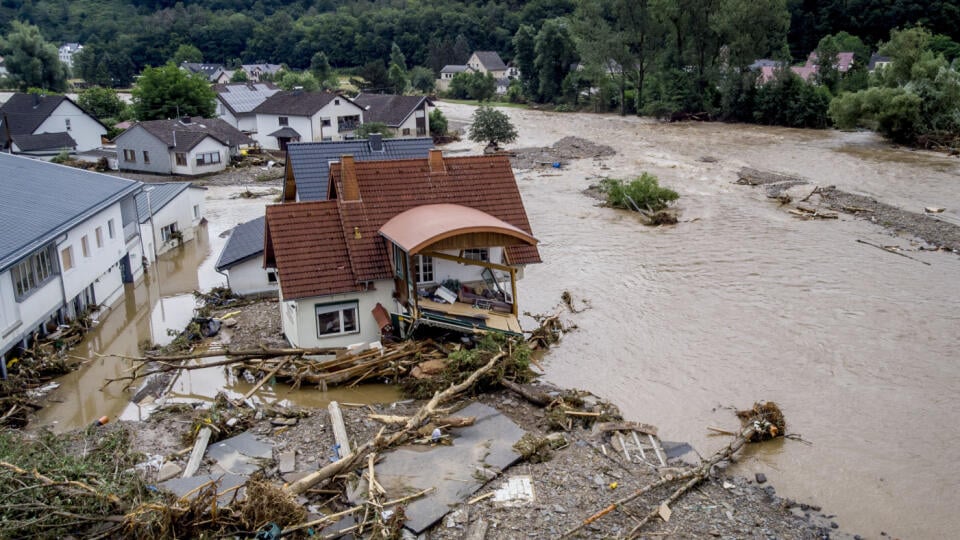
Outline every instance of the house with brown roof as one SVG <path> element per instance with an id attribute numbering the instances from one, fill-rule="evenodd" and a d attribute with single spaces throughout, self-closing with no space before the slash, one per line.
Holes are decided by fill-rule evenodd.
<path id="1" fill-rule="evenodd" d="M 288 142 L 332 141 L 355 139 L 355 130 L 364 120 L 364 109 L 345 96 L 328 92 L 307 92 L 300 90 L 278 92 L 269 97 L 252 110 L 256 117 L 256 132 L 252 135 L 262 148 L 284 151 Z"/>
<path id="2" fill-rule="evenodd" d="M 493 331 L 520 334 L 516 282 L 525 265 L 542 262 L 508 158 L 501 156 L 444 157 L 440 150 L 432 150 L 428 158 L 385 161 L 358 161 L 348 154 L 329 166 L 329 200 L 280 204 L 266 208 L 264 267 L 276 269 L 280 285 L 280 307 L 283 331 L 295 347 L 338 347 L 378 341 L 384 332 L 403 339 L 421 328 L 431 327 L 468 333 Z"/>
<path id="3" fill-rule="evenodd" d="M 185 117 L 180 119 L 143 121 L 136 123 L 115 138 L 118 165 L 121 170 L 141 171 L 160 174 L 193 175 L 213 173 L 224 169 L 232 157 L 239 154 L 240 147 L 253 144 L 252 139 L 221 119 L 207 119 L 199 117 Z"/>
<path id="4" fill-rule="evenodd" d="M 352 100 L 364 109 L 364 123 L 380 122 L 387 126 L 387 132 L 383 135 L 398 137 L 423 137 L 429 135 L 429 114 L 433 103 L 426 96 L 407 96 L 387 94 L 369 94 L 361 93 Z"/>

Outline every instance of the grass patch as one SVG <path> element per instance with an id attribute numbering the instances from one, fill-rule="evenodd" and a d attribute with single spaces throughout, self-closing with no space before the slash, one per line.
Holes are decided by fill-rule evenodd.
<path id="1" fill-rule="evenodd" d="M 484 105 L 494 107 L 503 107 L 525 109 L 529 108 L 527 104 L 495 101 L 489 101 L 481 102 L 477 100 L 456 99 L 448 98 L 441 98 L 440 101 L 458 104 L 462 104 L 478 106 Z"/>

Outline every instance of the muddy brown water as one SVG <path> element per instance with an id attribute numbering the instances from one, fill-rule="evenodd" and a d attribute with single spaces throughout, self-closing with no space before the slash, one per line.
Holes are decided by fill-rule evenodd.
<path id="1" fill-rule="evenodd" d="M 749 447 L 733 471 L 748 476 L 763 471 L 780 495 L 823 506 L 846 531 L 876 538 L 883 532 L 905 538 L 951 538 L 960 527 L 960 485 L 960 366 L 957 361 L 960 344 L 960 257 L 943 253 L 909 252 L 930 266 L 854 242 L 858 239 L 910 248 L 909 240 L 892 237 L 879 226 L 843 215 L 839 221 L 800 221 L 780 210 L 758 189 L 733 184 L 736 169 L 746 166 L 805 176 L 814 184 L 833 185 L 918 212 L 928 205 L 948 208 L 940 218 L 960 224 L 960 160 L 888 146 L 873 135 L 714 124 L 659 124 L 635 118 L 506 110 L 521 133 L 516 146 L 546 146 L 569 134 L 614 146 L 617 156 L 576 161 L 561 169 L 519 171 L 517 176 L 545 264 L 528 267 L 518 295 L 526 312 L 554 312 L 565 289 L 589 308 L 568 318 L 580 326 L 545 358 L 546 378 L 559 385 L 586 389 L 617 403 L 629 419 L 657 424 L 664 439 L 689 441 L 705 456 L 723 446 L 725 439 L 711 436 L 706 427 L 736 428 L 731 407 L 748 407 L 754 400 L 776 400 L 787 414 L 788 430 L 809 442 L 785 441 Z M 141 339 L 156 339 L 165 323 L 181 328 L 193 300 L 183 290 L 171 295 L 161 276 L 162 293 L 139 287 L 131 307 L 115 309 L 85 341 L 80 356 L 106 350 L 132 354 Z M 681 194 L 682 223 L 672 227 L 646 228 L 630 213 L 602 208 L 580 192 L 599 176 L 629 177 L 649 170 Z M 58 429 L 86 424 L 103 414 L 133 418 L 140 414 L 117 387 L 98 392 L 104 378 L 120 376 L 124 363 L 96 358 L 52 395 L 64 402 L 41 411 L 42 422 L 58 421 Z M 206 248 L 193 261 L 173 266 L 184 274 L 167 280 L 205 289 L 224 282 L 212 269 L 224 229 L 256 216 L 267 200 L 232 200 L 235 188 L 214 187 L 208 192 Z M 222 386 L 239 395 L 250 387 L 211 371 L 197 371 L 172 385 L 174 399 L 206 398 Z M 258 397 L 316 407 L 327 404 L 318 393 L 287 394 L 281 387 Z M 392 401 L 393 390 L 379 387 L 338 397 L 339 401 Z M 468 122 L 472 107 L 442 103 L 441 108 L 453 122 Z M 480 151 L 480 146 L 466 141 L 448 147 L 448 153 Z"/>

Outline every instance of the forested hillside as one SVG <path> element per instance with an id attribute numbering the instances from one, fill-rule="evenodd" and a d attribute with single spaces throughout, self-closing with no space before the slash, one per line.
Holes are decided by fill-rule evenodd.
<path id="1" fill-rule="evenodd" d="M 307 68 L 314 53 L 322 50 L 335 68 L 357 66 L 389 56 L 392 42 L 396 42 L 412 65 L 423 65 L 436 70 L 448 63 L 463 62 L 471 50 L 496 50 L 508 61 L 513 55 L 512 38 L 522 23 L 538 28 L 545 19 L 573 13 L 577 3 L 573 0 L 458 0 L 259 0 L 253 3 L 235 0 L 1 0 L 0 5 L 0 35 L 9 32 L 11 21 L 18 20 L 39 26 L 45 39 L 56 44 L 73 41 L 100 49 L 103 61 L 133 75 L 148 65 L 159 65 L 170 59 L 180 44 L 193 44 L 201 50 L 204 61 L 221 63 L 252 62 L 285 63 L 295 68 Z M 803 59 L 825 35 L 845 31 L 862 39 L 869 47 L 888 38 L 890 29 L 920 23 L 934 34 L 944 34 L 957 41 L 960 36 L 960 0 L 929 1 L 891 0 L 787 1 L 790 14 L 789 45 L 794 59 Z M 672 0 L 678 11 L 712 10 L 721 0 Z"/>

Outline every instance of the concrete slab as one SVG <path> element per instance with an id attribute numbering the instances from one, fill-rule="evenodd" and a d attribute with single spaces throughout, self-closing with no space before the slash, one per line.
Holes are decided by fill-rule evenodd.
<path id="1" fill-rule="evenodd" d="M 493 498 L 494 502 L 500 503 L 506 506 L 514 506 L 521 505 L 525 503 L 531 503 L 535 501 L 535 497 L 531 478 L 528 476 L 519 476 L 510 478 L 503 484 L 501 488 L 496 490 Z"/>
<path id="2" fill-rule="evenodd" d="M 461 416 L 473 416 L 477 419 L 473 426 L 451 430 L 453 446 L 409 446 L 401 447 L 388 454 L 376 468 L 376 479 L 387 491 L 386 499 L 398 498 L 431 487 L 437 488 L 432 493 L 407 504 L 405 511 L 407 519 L 405 526 L 416 534 L 420 533 L 442 518 L 449 511 L 451 506 L 467 499 L 486 483 L 486 478 L 478 479 L 477 466 L 501 471 L 516 462 L 520 457 L 511 447 L 526 433 L 511 420 L 492 407 L 479 403 L 474 403 L 456 413 Z"/>
<path id="3" fill-rule="evenodd" d="M 249 431 L 235 437 L 212 444 L 207 449 L 207 457 L 216 461 L 218 466 L 228 473 L 242 475 L 249 475 L 260 469 L 259 459 L 266 459 L 272 457 L 272 446 L 257 440 Z"/>
<path id="4" fill-rule="evenodd" d="M 188 478 L 175 478 L 167 481 L 160 484 L 161 487 L 173 493 L 179 497 L 182 497 L 191 492 L 191 494 L 188 499 L 193 500 L 199 492 L 199 490 L 195 491 L 198 487 L 213 481 L 219 481 L 218 493 L 224 493 L 218 498 L 219 504 L 226 504 L 233 500 L 237 490 L 230 489 L 244 484 L 248 480 L 247 476 L 228 474 L 221 475 L 205 475 L 195 476 Z M 238 493 L 237 496 L 242 498 L 242 493 Z"/>
<path id="5" fill-rule="evenodd" d="M 170 462 L 166 462 L 160 469 L 157 475 L 157 482 L 163 482 L 180 475 L 184 469 L 177 464 Z"/>
<path id="6" fill-rule="evenodd" d="M 295 471 L 295 452 L 291 451 L 280 453 L 278 460 L 279 464 L 279 473 L 282 474 L 291 473 Z"/>

